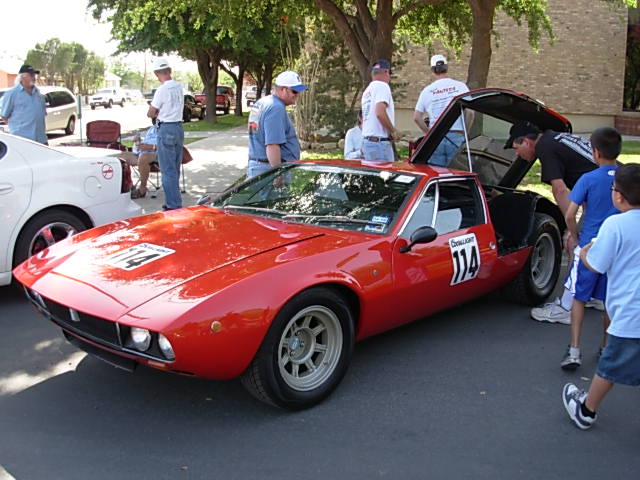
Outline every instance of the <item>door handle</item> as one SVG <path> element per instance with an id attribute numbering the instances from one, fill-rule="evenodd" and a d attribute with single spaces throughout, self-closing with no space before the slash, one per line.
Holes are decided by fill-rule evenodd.
<path id="1" fill-rule="evenodd" d="M 14 186 L 10 184 L 0 184 L 0 195 L 8 194 L 14 191 Z"/>

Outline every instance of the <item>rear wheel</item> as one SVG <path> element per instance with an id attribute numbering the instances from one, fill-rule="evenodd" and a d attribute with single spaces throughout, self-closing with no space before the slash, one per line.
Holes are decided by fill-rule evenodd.
<path id="1" fill-rule="evenodd" d="M 73 116 L 71 116 L 68 121 L 67 125 L 65 129 L 65 133 L 68 135 L 70 135 L 74 133 L 75 129 L 75 117 Z"/>
<path id="2" fill-rule="evenodd" d="M 95 110 L 96 106 L 94 105 L 89 106 L 91 107 L 91 110 Z"/>
<path id="3" fill-rule="evenodd" d="M 540 213 L 535 213 L 533 232 L 529 240 L 529 245 L 532 245 L 532 250 L 526 263 L 516 278 L 503 288 L 505 295 L 512 300 L 530 305 L 537 305 L 543 302 L 552 292 L 557 282 L 560 270 L 562 249 L 560 232 L 557 224 L 553 218 L 548 215 Z"/>
<path id="4" fill-rule="evenodd" d="M 260 400 L 282 408 L 294 410 L 311 407 L 324 399 L 337 387 L 347 370 L 353 348 L 354 338 L 354 328 L 352 314 L 344 299 L 330 288 L 316 287 L 300 293 L 288 302 L 276 316 L 256 356 L 241 378 L 243 384 L 251 394 Z"/>
<path id="5" fill-rule="evenodd" d="M 41 213 L 33 217 L 23 228 L 17 240 L 14 251 L 13 260 L 13 266 L 17 265 L 31 256 L 38 253 L 48 247 L 76 233 L 89 228 L 78 216 L 64 210 L 56 209 L 52 209 Z"/>
<path id="6" fill-rule="evenodd" d="M 108 101 L 107 108 L 112 108 L 113 104 L 113 102 L 111 99 Z"/>
<path id="7" fill-rule="evenodd" d="M 125 98 L 121 99 L 120 105 L 123 109 L 125 105 L 125 99 L 123 99 Z"/>
<path id="8" fill-rule="evenodd" d="M 223 108 L 223 113 L 225 114 L 229 114 L 230 110 L 230 103 L 227 103 L 225 106 L 224 110 Z"/>

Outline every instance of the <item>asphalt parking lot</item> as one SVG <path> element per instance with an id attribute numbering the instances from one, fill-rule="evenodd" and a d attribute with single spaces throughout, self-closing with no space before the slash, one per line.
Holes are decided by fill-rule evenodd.
<path id="1" fill-rule="evenodd" d="M 292 413 L 265 406 L 247 394 L 238 381 L 214 382 L 182 377 L 142 368 L 131 374 L 116 369 L 75 349 L 63 339 L 58 328 L 37 314 L 15 289 L 1 288 L 0 387 L 0 464 L 12 479 L 136 478 L 143 479 L 358 478 L 500 479 L 635 478 L 640 467 L 637 445 L 640 439 L 640 417 L 635 413 L 640 399 L 638 388 L 616 387 L 603 403 L 598 424 L 588 432 L 579 431 L 567 418 L 559 393 L 567 380 L 586 386 L 594 369 L 600 329 L 599 315 L 589 310 L 584 333 L 584 365 L 574 374 L 558 368 L 570 332 L 565 325 L 542 324 L 528 319 L 528 309 L 493 298 L 484 298 L 359 343 L 344 381 L 327 401 L 309 410 Z"/>

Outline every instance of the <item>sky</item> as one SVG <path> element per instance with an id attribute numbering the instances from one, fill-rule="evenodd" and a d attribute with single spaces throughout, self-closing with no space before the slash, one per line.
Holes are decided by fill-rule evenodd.
<path id="1" fill-rule="evenodd" d="M 96 22 L 86 10 L 87 0 L 28 0 L 24 2 L 12 0 L 0 0 L 0 8 L 2 23 L 0 30 L 0 69 L 7 71 L 16 71 L 22 63 L 28 51 L 38 43 L 43 43 L 52 37 L 68 43 L 75 41 L 102 57 L 109 63 L 109 58 L 117 48 L 118 42 L 111 40 L 110 25 Z M 123 60 L 142 70 L 145 60 L 145 54 L 128 54 Z M 183 63 L 179 58 L 170 56 L 169 60 L 176 70 L 195 70 L 195 62 Z M 147 54 L 146 60 L 150 65 L 154 57 Z"/>

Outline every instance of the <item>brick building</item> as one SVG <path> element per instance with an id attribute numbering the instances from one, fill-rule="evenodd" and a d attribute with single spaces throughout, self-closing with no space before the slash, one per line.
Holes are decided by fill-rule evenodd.
<path id="1" fill-rule="evenodd" d="M 552 45 L 546 36 L 541 39 L 539 51 L 535 53 L 528 44 L 526 23 L 519 27 L 512 18 L 501 12 L 496 17 L 494 27 L 500 35 L 498 45 L 493 40 L 491 64 L 487 86 L 509 88 L 523 92 L 541 101 L 570 119 L 576 132 L 587 132 L 601 126 L 614 126 L 615 117 L 622 114 L 627 24 L 627 8 L 612 7 L 602 0 L 548 0 L 547 14 L 551 17 L 555 40 Z M 411 59 L 398 74 L 400 81 L 407 82 L 405 98 L 396 103 L 396 122 L 400 129 L 418 131 L 412 119 L 415 103 L 422 88 L 432 81 L 428 61 L 430 54 L 425 47 L 413 47 L 406 57 Z M 447 54 L 450 66 L 449 72 L 452 77 L 466 81 L 469 53 L 468 47 L 457 60 L 453 54 Z"/>

